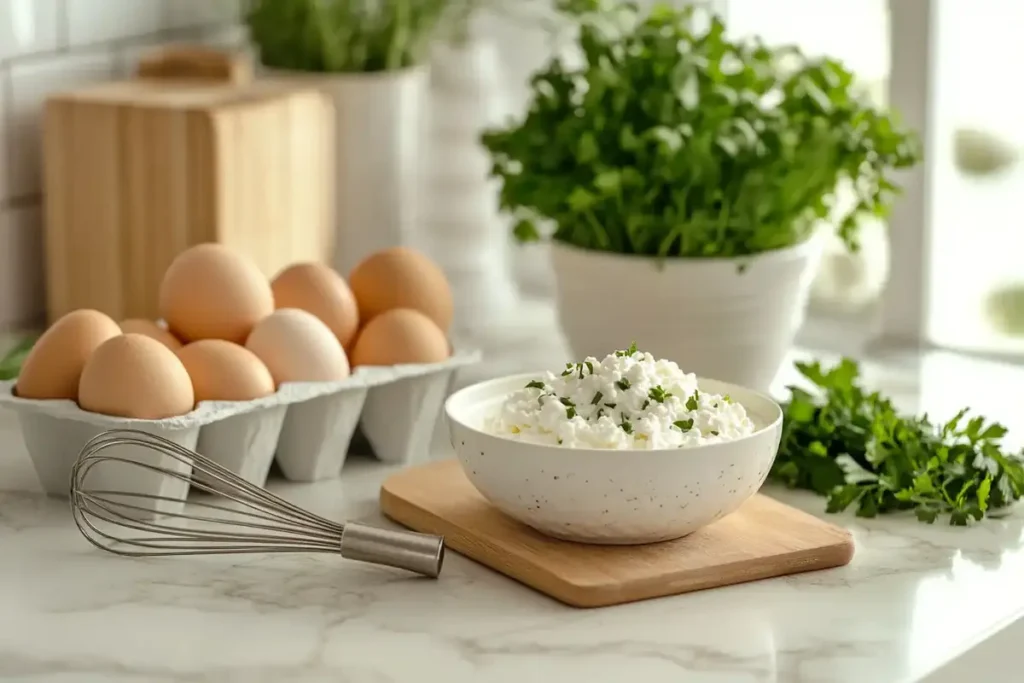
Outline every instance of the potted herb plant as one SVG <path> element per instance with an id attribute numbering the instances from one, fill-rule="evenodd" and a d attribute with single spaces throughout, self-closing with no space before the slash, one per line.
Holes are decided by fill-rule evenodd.
<path id="1" fill-rule="evenodd" d="M 722 20 L 713 16 L 698 29 L 693 8 L 657 7 L 645 13 L 633 2 L 595 2 L 601 8 L 582 17 L 577 38 L 579 66 L 554 58 L 532 80 L 532 105 L 522 121 L 483 135 L 501 185 L 502 206 L 519 216 L 513 231 L 522 242 L 550 237 L 561 324 L 575 356 L 598 355 L 632 341 L 699 374 L 762 389 L 769 387 L 801 323 L 817 254 L 815 224 L 833 213 L 837 185 L 846 180 L 854 189 L 854 202 L 841 216 L 838 233 L 849 249 L 857 249 L 858 217 L 886 214 L 897 189 L 893 173 L 919 161 L 917 140 L 885 112 L 858 98 L 852 74 L 834 59 L 806 59 L 796 50 L 727 38 Z"/>
<path id="2" fill-rule="evenodd" d="M 408 242 L 419 215 L 419 188 L 427 110 L 428 61 L 431 44 L 464 15 L 461 7 L 471 0 L 250 0 L 247 9 L 247 24 L 262 65 L 276 75 L 310 79 L 332 96 L 337 120 L 336 139 L 332 150 L 337 160 L 338 185 L 335 214 L 337 226 L 335 266 L 345 273 L 370 251 Z"/>

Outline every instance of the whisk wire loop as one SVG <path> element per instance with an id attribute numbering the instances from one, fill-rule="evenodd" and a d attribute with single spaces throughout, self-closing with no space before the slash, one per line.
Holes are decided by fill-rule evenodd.
<path id="1" fill-rule="evenodd" d="M 441 569 L 444 552 L 443 538 L 431 535 L 375 528 L 356 523 L 340 524 L 310 512 L 243 479 L 212 460 L 161 436 L 133 429 L 113 429 L 97 435 L 84 446 L 72 468 L 70 494 L 74 523 L 92 545 L 116 554 L 135 557 L 150 556 L 317 552 L 335 553 L 353 559 L 394 566 L 436 578 Z M 119 490 L 108 482 L 128 481 L 129 468 L 135 468 L 136 485 Z M 183 498 L 188 490 L 215 497 L 216 501 Z M 150 480 L 145 487 L 137 485 L 139 474 Z M 123 477 L 103 475 L 108 469 Z M 129 450 L 110 451 L 118 446 Z"/>

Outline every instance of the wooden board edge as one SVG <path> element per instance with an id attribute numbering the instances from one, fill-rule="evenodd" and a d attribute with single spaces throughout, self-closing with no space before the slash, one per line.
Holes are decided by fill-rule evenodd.
<path id="1" fill-rule="evenodd" d="M 652 580 L 646 589 L 633 590 L 627 596 L 613 586 L 578 586 L 571 584 L 565 584 L 566 590 L 547 593 L 552 597 L 573 607 L 584 608 L 606 607 L 733 586 L 841 567 L 849 564 L 853 556 L 852 539 L 813 549 L 795 551 L 777 558 L 780 568 L 768 571 L 761 567 L 751 572 L 742 566 L 733 567 L 725 578 L 720 573 L 715 579 L 679 587 L 666 589 L 663 580 Z"/>
<path id="2" fill-rule="evenodd" d="M 464 539 L 460 533 L 446 533 L 449 524 L 442 518 L 431 512 L 424 510 L 396 495 L 387 489 L 385 481 L 380 490 L 379 501 L 380 510 L 389 519 L 414 531 L 439 535 L 444 538 L 446 550 L 451 550 L 496 573 L 549 597 L 574 607 L 586 607 L 586 596 L 590 589 L 572 584 L 558 576 L 545 571 L 538 572 L 528 577 L 517 571 L 515 566 L 509 566 L 507 571 L 499 569 L 484 561 L 473 548 L 483 548 L 487 542 L 475 544 L 463 543 Z M 493 546 L 487 546 L 494 554 L 503 554 L 502 550 Z M 572 597 L 580 592 L 585 596 L 582 600 Z M 414 524 L 413 519 L 420 521 Z"/>
<path id="3" fill-rule="evenodd" d="M 849 531 L 809 514 L 807 516 L 829 527 L 838 537 L 836 542 L 809 550 L 800 550 L 778 558 L 780 569 L 768 571 L 747 571 L 741 566 L 734 568 L 735 575 L 722 581 L 720 575 L 716 580 L 705 585 L 698 583 L 667 590 L 663 581 L 652 581 L 647 588 L 625 594 L 613 586 L 580 586 L 553 576 L 539 582 L 537 576 L 523 577 L 513 571 L 502 571 L 486 563 L 476 555 L 472 547 L 464 545 L 459 535 L 445 534 L 447 522 L 433 513 L 424 510 L 394 494 L 387 487 L 390 477 L 381 486 L 378 505 L 385 516 L 395 522 L 419 532 L 432 533 L 444 536 L 446 547 L 506 577 L 571 607 L 588 609 L 611 606 L 682 594 L 840 567 L 850 563 L 855 553 L 855 544 Z M 414 518 L 424 523 L 412 525 Z"/>

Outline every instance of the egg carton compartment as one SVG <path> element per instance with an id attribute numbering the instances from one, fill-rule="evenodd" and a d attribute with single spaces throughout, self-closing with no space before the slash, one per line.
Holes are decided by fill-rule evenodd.
<path id="1" fill-rule="evenodd" d="M 144 420 L 115 417 L 84 411 L 74 401 L 21 399 L 14 395 L 16 380 L 0 382 L 0 406 L 17 412 L 24 442 L 43 488 L 49 495 L 68 496 L 71 468 L 84 444 L 102 431 L 119 428 L 137 429 L 156 434 L 203 454 L 252 483 L 262 486 L 275 459 L 288 480 L 306 482 L 339 476 L 355 430 L 360 428 L 380 460 L 407 465 L 424 453 L 456 371 L 481 359 L 478 351 L 459 351 L 441 363 L 358 368 L 349 378 L 335 382 L 300 382 L 283 384 L 275 394 L 250 402 L 202 402 L 188 414 L 160 420 Z M 187 497 L 188 486 L 176 479 L 128 466 L 121 469 L 113 463 L 103 484 L 104 489 L 161 496 L 168 505 Z M 131 451 L 120 456 L 147 462 L 158 456 L 137 447 L 117 446 Z"/>

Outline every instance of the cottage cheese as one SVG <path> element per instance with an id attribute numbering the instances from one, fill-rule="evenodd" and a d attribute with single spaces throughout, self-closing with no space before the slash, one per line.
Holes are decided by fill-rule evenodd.
<path id="1" fill-rule="evenodd" d="M 609 355 L 601 361 L 589 356 L 583 363 L 568 364 L 561 374 L 549 372 L 508 396 L 490 425 L 492 433 L 524 441 L 574 448 L 627 449 L 653 449 L 682 448 L 732 440 L 751 434 L 755 428 L 742 405 L 725 396 L 699 391 L 696 376 L 682 371 L 676 363 L 655 358 L 632 347 Z"/>

